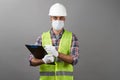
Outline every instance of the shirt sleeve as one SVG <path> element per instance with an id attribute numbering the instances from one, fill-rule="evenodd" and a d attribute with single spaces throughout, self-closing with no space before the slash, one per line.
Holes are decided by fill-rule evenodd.
<path id="1" fill-rule="evenodd" d="M 41 47 L 42 43 L 42 36 L 38 36 L 38 38 L 36 40 L 35 45 L 40 45 Z"/>
<path id="2" fill-rule="evenodd" d="M 41 47 L 42 43 L 41 40 L 41 36 L 37 36 L 39 37 L 36 39 L 35 45 L 40 45 Z M 30 64 L 31 62 L 31 61 L 34 56 L 30 53 L 29 58 Z"/>
<path id="3" fill-rule="evenodd" d="M 79 41 L 75 35 L 76 34 L 72 34 L 72 41 L 71 50 L 71 54 L 73 58 L 73 63 L 71 64 L 76 65 L 77 64 L 79 56 L 79 51 L 80 53 L 79 46 Z"/>

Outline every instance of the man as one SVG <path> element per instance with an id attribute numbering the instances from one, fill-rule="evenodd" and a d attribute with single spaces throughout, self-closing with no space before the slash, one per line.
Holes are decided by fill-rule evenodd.
<path id="1" fill-rule="evenodd" d="M 79 50 L 79 42 L 77 38 L 73 33 L 68 31 L 64 29 L 65 18 L 67 15 L 65 7 L 61 4 L 59 3 L 57 3 L 52 6 L 51 7 L 49 11 L 50 20 L 51 20 L 52 27 L 48 32 L 44 32 L 41 36 L 37 38 L 37 40 L 35 44 L 44 46 L 45 50 L 50 54 L 45 55 L 43 59 L 37 59 L 30 55 L 30 62 L 31 66 L 40 66 L 40 80 L 73 80 L 73 65 L 77 64 L 78 60 Z M 51 62 L 55 62 L 55 65 L 47 64 L 49 63 L 53 63 Z"/>

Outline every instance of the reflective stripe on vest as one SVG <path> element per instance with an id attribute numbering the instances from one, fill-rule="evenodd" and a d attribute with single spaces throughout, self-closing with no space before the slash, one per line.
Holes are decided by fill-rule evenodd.
<path id="1" fill-rule="evenodd" d="M 56 76 L 54 75 L 59 76 L 59 75 L 62 76 L 66 76 L 64 75 L 69 76 L 73 76 L 73 72 L 68 72 L 62 71 L 59 71 L 55 72 L 40 72 L 40 75 L 43 76 Z"/>
<path id="2" fill-rule="evenodd" d="M 65 62 L 63 61 L 59 61 L 61 62 L 55 62 L 55 65 L 45 64 L 40 65 L 40 80 L 47 80 L 49 76 L 49 80 L 73 80 L 73 65 Z M 72 33 L 68 31 L 64 30 L 64 32 L 60 40 L 58 51 L 58 52 L 68 55 L 70 55 L 70 51 L 72 39 Z M 52 45 L 52 39 L 51 41 L 50 31 L 43 33 L 42 36 L 42 46 L 48 45 Z"/>

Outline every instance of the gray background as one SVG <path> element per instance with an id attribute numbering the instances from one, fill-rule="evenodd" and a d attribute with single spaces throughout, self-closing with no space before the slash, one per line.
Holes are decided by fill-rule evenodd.
<path id="1" fill-rule="evenodd" d="M 120 80 L 120 41 L 120 35 L 119 37 L 120 31 L 120 0 L 0 0 L 0 80 L 38 80 L 39 76 L 39 73 L 38 68 L 40 67 L 30 67 L 29 64 L 28 59 L 29 51 L 25 48 L 24 44 L 27 43 L 34 43 L 38 35 L 39 35 L 43 32 L 46 31 L 51 28 L 51 25 L 49 20 L 48 11 L 51 5 L 57 2 L 59 2 L 65 5 L 67 9 L 68 15 L 66 21 L 65 28 L 75 33 L 80 41 L 80 56 L 78 64 L 75 67 L 75 73 L 74 71 L 75 80 Z"/>

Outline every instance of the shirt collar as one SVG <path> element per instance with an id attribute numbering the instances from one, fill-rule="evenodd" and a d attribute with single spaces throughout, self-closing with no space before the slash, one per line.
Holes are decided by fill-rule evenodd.
<path id="1" fill-rule="evenodd" d="M 50 29 L 50 34 L 54 36 L 56 36 L 54 32 L 53 33 L 53 28 Z M 60 36 L 61 37 L 64 32 L 64 27 L 61 32 L 60 32 L 58 36 Z"/>

